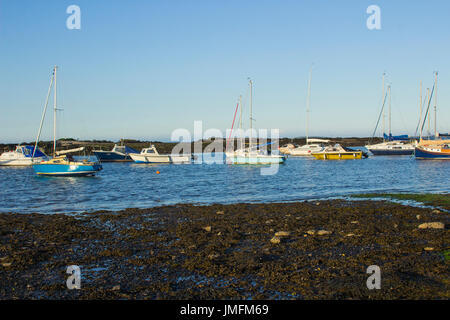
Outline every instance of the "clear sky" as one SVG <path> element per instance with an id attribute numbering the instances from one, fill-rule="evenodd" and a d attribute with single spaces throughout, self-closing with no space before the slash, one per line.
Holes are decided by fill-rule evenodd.
<path id="1" fill-rule="evenodd" d="M 310 131 L 312 135 L 329 136 L 371 136 L 380 109 L 383 71 L 387 73 L 387 82 L 392 84 L 392 122 L 394 134 L 413 134 L 418 122 L 419 80 L 424 81 L 424 88 L 433 86 L 433 71 L 439 70 L 438 97 L 438 128 L 442 133 L 450 130 L 450 0 L 406 1 L 356 0 L 352 1 L 294 0 L 132 0 L 128 1 L 100 0 L 0 0 L 0 142 L 32 141 L 36 136 L 53 65 L 59 65 L 58 84 L 59 106 L 65 110 L 59 113 L 58 136 L 85 139 L 112 139 L 127 138 L 168 140 L 172 131 L 178 128 L 192 130 L 194 120 L 203 120 L 203 127 L 223 129 L 230 128 L 238 95 L 246 95 L 248 76 L 254 80 L 254 115 L 256 128 L 279 128 L 282 136 L 303 136 L 305 132 L 305 107 L 309 66 L 313 63 Z M 66 8 L 73 3 L 81 8 L 81 30 L 66 29 Z M 370 30 L 366 27 L 367 7 L 373 3 L 381 7 L 381 30 Z M 52 113 L 48 113 L 42 139 L 52 139 Z"/>

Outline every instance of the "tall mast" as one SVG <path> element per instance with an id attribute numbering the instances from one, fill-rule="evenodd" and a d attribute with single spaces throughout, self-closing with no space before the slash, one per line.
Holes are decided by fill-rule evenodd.
<path id="1" fill-rule="evenodd" d="M 420 112 L 419 117 L 419 124 L 421 123 L 423 110 L 422 109 L 423 104 L 422 97 L 422 81 L 420 81 L 420 95 L 419 108 Z"/>
<path id="2" fill-rule="evenodd" d="M 250 86 L 250 128 L 249 145 L 249 151 L 251 151 L 252 147 L 252 120 L 253 122 L 252 113 L 252 81 L 250 78 L 249 82 Z"/>
<path id="3" fill-rule="evenodd" d="M 390 84 L 387 88 L 389 97 L 389 120 L 388 118 L 389 124 L 389 137 L 390 137 L 392 133 L 391 132 L 391 86 Z"/>
<path id="4" fill-rule="evenodd" d="M 40 137 L 41 132 L 48 104 L 51 92 L 51 90 L 54 80 L 54 76 L 52 73 L 52 75 L 46 98 L 45 104 L 43 112 L 41 119 L 40 125 L 37 136 L 35 144 L 35 147 L 33 151 L 32 158 L 33 159 L 37 148 Z"/>
<path id="5" fill-rule="evenodd" d="M 429 137 L 431 134 L 430 129 L 431 125 L 431 121 L 430 118 L 431 118 L 428 111 L 427 112 L 427 116 L 428 120 L 427 125 L 427 133 Z M 430 90 L 431 89 L 427 88 L 427 99 L 426 97 L 427 105 L 428 105 L 430 98 Z"/>
<path id="6" fill-rule="evenodd" d="M 242 118 L 243 114 L 242 99 L 242 95 L 239 96 L 240 115 L 239 127 L 240 129 L 240 141 L 241 139 L 240 145 L 240 149 L 245 149 L 243 141 L 243 137 Z"/>
<path id="7" fill-rule="evenodd" d="M 56 122 L 57 104 L 57 80 L 56 82 L 57 76 L 57 66 L 54 66 L 54 107 L 54 132 L 53 155 L 55 158 L 56 152 Z"/>
<path id="8" fill-rule="evenodd" d="M 308 133 L 309 128 L 308 126 L 309 122 L 310 104 L 310 97 L 311 85 L 312 69 L 312 65 L 310 68 L 308 82 L 308 88 L 306 106 L 306 144 L 308 144 L 308 140 L 309 132 Z"/>
<path id="9" fill-rule="evenodd" d="M 437 79 L 438 73 L 436 70 L 435 75 L 435 82 L 434 103 L 434 123 L 435 127 L 434 128 L 434 136 L 437 137 L 438 137 L 437 128 Z"/>

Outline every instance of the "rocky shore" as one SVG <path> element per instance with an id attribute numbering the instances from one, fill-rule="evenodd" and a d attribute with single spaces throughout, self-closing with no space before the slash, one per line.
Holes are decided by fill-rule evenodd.
<path id="1" fill-rule="evenodd" d="M 118 212 L 101 211 L 77 215 L 0 213 L 0 299 L 280 299 L 450 299 L 449 262 L 449 213 L 442 210 L 412 207 L 381 201 L 332 201 L 287 203 L 218 205 L 204 206 L 182 205 L 143 209 L 129 209 Z M 66 272 L 69 265 L 78 265 L 81 272 L 81 290 L 68 290 L 66 283 L 69 276 Z M 381 289 L 368 290 L 366 283 L 368 278 L 367 268 L 372 265 L 380 266 L 381 273 Z"/>

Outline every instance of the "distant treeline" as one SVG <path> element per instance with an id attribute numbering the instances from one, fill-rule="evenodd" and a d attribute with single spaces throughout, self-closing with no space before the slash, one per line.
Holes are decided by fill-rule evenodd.
<path id="1" fill-rule="evenodd" d="M 118 142 L 106 140 L 79 140 L 71 138 L 57 139 L 57 150 L 63 150 L 77 148 L 81 146 L 85 146 L 85 151 L 80 153 L 83 154 L 91 155 L 93 150 L 111 150 L 115 144 L 124 144 L 138 151 L 153 144 L 160 153 L 171 153 L 173 148 L 179 143 L 175 142 L 145 141 L 130 139 L 124 139 Z M 382 138 L 373 138 L 373 139 L 366 137 L 362 138 L 356 137 L 345 138 L 339 137 L 330 138 L 326 137 L 321 137 L 321 139 L 330 139 L 332 144 L 337 143 L 347 147 L 365 146 L 371 139 L 371 143 L 377 143 L 382 141 Z M 307 142 L 305 138 L 281 138 L 279 141 L 279 147 L 288 144 L 303 145 Z M 213 138 L 201 141 L 203 150 L 214 141 L 223 145 L 223 150 L 225 150 L 227 142 L 225 139 L 219 138 L 216 139 Z M 53 149 L 53 141 L 39 141 L 39 146 L 46 154 L 51 154 Z M 0 151 L 14 150 L 16 144 L 0 144 Z M 194 152 L 194 142 L 183 143 L 188 150 L 189 143 L 191 152 Z M 267 149 L 271 151 L 271 139 L 267 139 Z M 230 143 L 236 148 L 238 139 L 231 140 L 235 143 Z M 23 142 L 20 144 L 29 145 L 34 145 L 34 142 Z M 247 146 L 249 140 L 248 138 L 244 140 Z"/>

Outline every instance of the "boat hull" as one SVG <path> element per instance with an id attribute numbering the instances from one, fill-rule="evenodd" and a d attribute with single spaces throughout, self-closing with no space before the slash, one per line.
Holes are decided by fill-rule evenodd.
<path id="1" fill-rule="evenodd" d="M 42 163 L 40 164 L 34 164 L 33 168 L 36 174 L 40 175 L 55 176 L 84 176 L 93 175 L 98 171 L 102 170 L 102 166 L 98 163 L 90 164 L 78 164 L 80 163 L 72 164 L 50 164 Z"/>
<path id="2" fill-rule="evenodd" d="M 416 159 L 429 160 L 450 160 L 450 151 L 445 152 L 439 151 L 434 151 L 423 149 L 425 148 L 416 147 L 415 150 L 415 155 Z"/>
<path id="3" fill-rule="evenodd" d="M 130 155 L 133 161 L 137 163 L 190 163 L 191 161 L 191 157 L 189 156 L 173 155 L 154 155 L 136 154 L 132 154 Z"/>
<path id="4" fill-rule="evenodd" d="M 129 155 L 125 155 L 120 153 L 109 151 L 95 151 L 93 152 L 98 159 L 103 162 L 129 162 L 133 161 Z"/>
<path id="5" fill-rule="evenodd" d="M 1 159 L 0 157 L 0 166 L 30 166 L 34 163 L 37 163 L 47 159 L 45 158 L 34 158 L 34 160 L 30 159 L 32 158 L 14 159 Z"/>
<path id="6" fill-rule="evenodd" d="M 233 164 L 274 164 L 279 163 L 277 164 L 284 163 L 286 159 L 286 157 L 284 156 L 242 156 L 236 155 L 238 156 L 227 156 L 227 162 Z"/>
<path id="7" fill-rule="evenodd" d="M 337 152 L 317 153 L 312 153 L 312 156 L 319 160 L 347 160 L 362 159 L 362 151 L 356 151 L 354 152 Z"/>
<path id="8" fill-rule="evenodd" d="M 389 149 L 367 149 L 374 155 L 413 155 L 414 153 L 414 149 L 395 150 Z"/>

